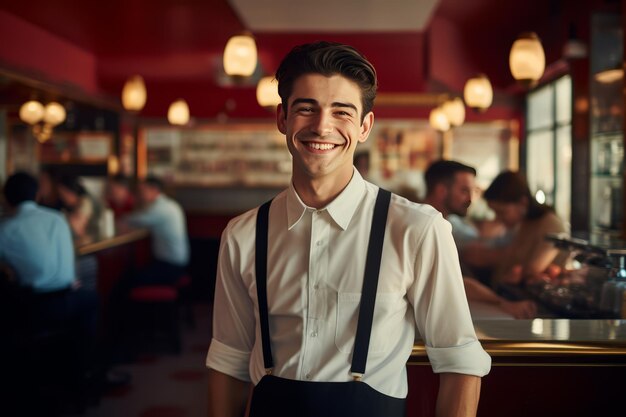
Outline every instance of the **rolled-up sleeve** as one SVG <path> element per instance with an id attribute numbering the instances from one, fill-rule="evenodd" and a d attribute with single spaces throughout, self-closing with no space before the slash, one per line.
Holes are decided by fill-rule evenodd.
<path id="1" fill-rule="evenodd" d="M 485 376 L 490 370 L 492 360 L 482 347 L 475 334 L 461 275 L 457 250 L 452 237 L 450 224 L 437 214 L 425 229 L 417 245 L 415 268 L 415 279 L 409 291 L 410 300 L 414 308 L 415 320 L 420 334 L 425 344 L 427 353 L 434 373 L 448 372 L 479 376 Z"/>
<path id="2" fill-rule="evenodd" d="M 232 240 L 230 224 L 223 233 L 220 248 L 217 271 L 213 318 L 213 336 L 206 359 L 206 366 L 217 371 L 244 381 L 250 381 L 249 366 L 251 351 L 254 343 L 255 323 L 253 305 L 242 279 L 238 268 L 235 264 L 239 256 L 236 245 Z"/>

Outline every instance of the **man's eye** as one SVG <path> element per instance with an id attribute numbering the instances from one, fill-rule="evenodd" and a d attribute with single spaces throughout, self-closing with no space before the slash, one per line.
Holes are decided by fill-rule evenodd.
<path id="1" fill-rule="evenodd" d="M 313 109 L 310 107 L 302 107 L 297 109 L 297 111 L 301 113 L 309 113 L 313 112 Z"/>

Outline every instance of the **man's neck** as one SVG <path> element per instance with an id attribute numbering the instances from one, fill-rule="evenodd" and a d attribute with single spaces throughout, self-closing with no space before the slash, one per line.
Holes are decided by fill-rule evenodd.
<path id="1" fill-rule="evenodd" d="M 325 177 L 316 179 L 293 177 L 292 181 L 295 189 L 298 195 L 304 204 L 312 208 L 320 209 L 326 206 L 334 200 L 347 186 L 352 178 L 353 171 L 350 171 L 350 175 L 345 175 L 332 178 Z"/>
<path id="2" fill-rule="evenodd" d="M 445 208 L 445 204 L 444 204 L 431 196 L 427 195 L 424 200 L 424 203 L 428 204 L 435 208 L 437 210 L 441 212 L 444 218 L 448 217 L 449 213 Z"/>

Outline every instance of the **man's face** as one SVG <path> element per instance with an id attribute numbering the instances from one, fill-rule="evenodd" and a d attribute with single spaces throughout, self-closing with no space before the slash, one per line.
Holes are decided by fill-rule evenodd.
<path id="1" fill-rule="evenodd" d="M 288 100 L 287 118 L 281 105 L 277 118 L 277 124 L 280 131 L 285 134 L 288 148 L 293 158 L 293 174 L 294 182 L 327 179 L 334 181 L 350 181 L 353 169 L 353 157 L 357 143 L 366 141 L 373 123 L 373 112 L 368 113 L 361 124 L 362 107 L 360 90 L 357 84 L 339 75 L 328 77 L 318 74 L 301 75 L 294 83 L 292 93 Z"/>
<path id="2" fill-rule="evenodd" d="M 110 200 L 117 204 L 123 204 L 128 198 L 129 192 L 128 188 L 121 184 L 116 183 L 112 182 L 108 184 L 108 196 Z"/>
<path id="3" fill-rule="evenodd" d="M 445 201 L 446 207 L 449 213 L 464 217 L 467 213 L 469 207 L 472 201 L 472 197 L 475 187 L 475 178 L 473 174 L 466 172 L 456 172 L 453 183 L 449 186 Z"/>

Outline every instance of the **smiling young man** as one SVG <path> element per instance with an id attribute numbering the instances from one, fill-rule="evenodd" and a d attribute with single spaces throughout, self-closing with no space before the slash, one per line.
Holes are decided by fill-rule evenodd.
<path id="1" fill-rule="evenodd" d="M 407 391 L 406 365 L 417 333 L 424 342 L 434 371 L 441 374 L 437 413 L 441 416 L 470 416 L 476 413 L 480 389 L 480 378 L 490 370 L 490 360 L 475 336 L 463 287 L 457 254 L 448 223 L 432 207 L 415 204 L 364 181 L 352 163 L 357 144 L 366 140 L 374 123 L 372 108 L 377 86 L 374 67 L 351 46 L 322 42 L 295 47 L 283 60 L 276 74 L 282 103 L 278 108 L 277 126 L 285 136 L 293 161 L 292 185 L 269 202 L 232 220 L 222 235 L 214 307 L 213 337 L 206 362 L 210 370 L 209 416 L 243 416 L 251 382 L 254 386 L 249 407 L 250 416 L 404 416 Z"/>

